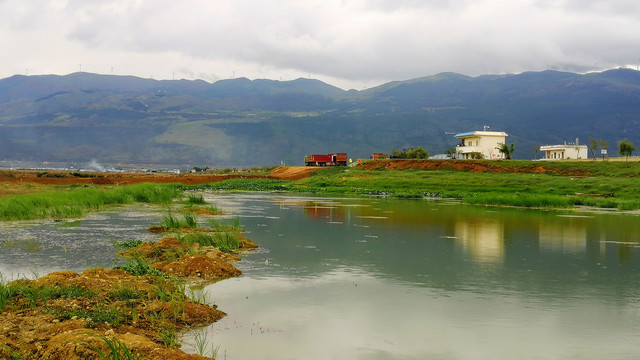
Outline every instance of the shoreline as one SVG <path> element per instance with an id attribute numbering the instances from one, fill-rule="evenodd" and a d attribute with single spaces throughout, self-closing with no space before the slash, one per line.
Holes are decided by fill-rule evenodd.
<path id="1" fill-rule="evenodd" d="M 5 284 L 0 282 L 0 358 L 34 359 L 39 358 L 67 360 L 98 358 L 100 353 L 108 354 L 118 348 L 119 358 L 152 359 L 212 359 L 201 354 L 188 354 L 180 350 L 179 334 L 194 328 L 210 325 L 227 315 L 209 303 L 205 294 L 200 294 L 187 284 L 216 282 L 242 274 L 232 263 L 242 260 L 239 256 L 258 247 L 255 243 L 237 233 L 238 251 L 226 253 L 213 246 L 201 246 L 199 242 L 187 243 L 172 237 L 165 237 L 157 243 L 144 242 L 119 254 L 129 261 L 126 266 L 111 269 L 91 268 L 80 272 L 56 271 L 32 280 L 18 279 Z M 194 234 L 207 229 L 192 229 Z"/>

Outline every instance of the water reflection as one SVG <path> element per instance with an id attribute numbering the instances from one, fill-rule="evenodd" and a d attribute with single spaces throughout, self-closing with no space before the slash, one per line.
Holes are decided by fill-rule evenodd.
<path id="1" fill-rule="evenodd" d="M 476 260 L 498 263 L 504 261 L 504 223 L 495 220 L 483 221 L 467 221 L 457 220 L 454 229 L 455 236 L 459 241 L 464 249 Z"/>
<path id="2" fill-rule="evenodd" d="M 578 222 L 567 221 L 562 223 L 550 223 L 544 222 L 540 223 L 539 234 L 539 242 L 541 250 L 578 254 L 586 252 L 587 242 L 587 224 Z"/>
<path id="3" fill-rule="evenodd" d="M 601 214 L 585 217 L 569 212 L 480 208 L 435 202 L 376 199 L 334 199 L 276 196 L 233 195 L 238 208 L 256 209 L 242 218 L 249 236 L 263 247 L 240 262 L 244 276 L 215 284 L 210 289 L 215 302 L 230 315 L 208 329 L 226 359 L 258 358 L 441 359 L 510 359 L 635 358 L 635 343 L 640 340 L 640 268 L 638 240 L 632 235 L 640 233 L 636 215 Z M 189 349 L 191 340 L 187 334 L 184 348 Z"/>
<path id="4" fill-rule="evenodd" d="M 389 226 L 420 226 L 441 229 L 446 233 L 440 237 L 453 239 L 475 260 L 486 262 L 499 263 L 505 261 L 505 252 L 511 241 L 509 233 L 518 233 L 521 228 L 532 234 L 537 234 L 537 248 L 543 251 L 580 255 L 590 251 L 590 255 L 597 263 L 609 250 L 619 253 L 619 263 L 628 262 L 633 255 L 632 249 L 640 245 L 639 226 L 635 224 L 638 216 L 623 214 L 577 215 L 569 213 L 532 210 L 517 210 L 503 209 L 495 211 L 484 208 L 462 207 L 456 204 L 440 203 L 431 206 L 416 202 L 391 210 L 388 205 L 389 200 L 365 201 L 354 199 L 336 199 L 298 198 L 288 199 L 276 198 L 271 200 L 295 208 L 300 208 L 308 218 L 329 223 L 368 226 L 371 221 Z M 599 245 L 588 249 L 588 242 L 594 242 Z M 607 228 L 606 235 L 596 230 L 603 227 Z M 355 220 L 367 220 L 362 223 L 352 222 Z M 375 234 L 366 237 L 377 237 Z"/>

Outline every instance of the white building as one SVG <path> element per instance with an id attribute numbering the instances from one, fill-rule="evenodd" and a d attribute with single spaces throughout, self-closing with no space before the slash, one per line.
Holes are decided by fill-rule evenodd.
<path id="1" fill-rule="evenodd" d="M 588 158 L 588 147 L 585 145 L 580 145 L 577 138 L 575 143 L 564 143 L 564 145 L 549 145 L 541 146 L 540 150 L 544 155 L 544 160 L 586 159 Z"/>
<path id="2" fill-rule="evenodd" d="M 484 159 L 498 160 L 504 159 L 504 155 L 498 151 L 500 144 L 505 144 L 506 138 L 508 136 L 505 132 L 487 131 L 474 131 L 472 132 L 459 133 L 454 136 L 462 141 L 457 145 L 456 150 L 461 156 L 464 159 L 472 159 L 475 153 L 481 153 Z"/>

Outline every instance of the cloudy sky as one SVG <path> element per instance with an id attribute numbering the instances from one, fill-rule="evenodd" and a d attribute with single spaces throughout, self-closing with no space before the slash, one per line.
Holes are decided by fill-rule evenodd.
<path id="1" fill-rule="evenodd" d="M 21 74 L 67 74 L 79 71 L 160 79 L 202 79 L 210 82 L 236 77 L 290 80 L 301 77 L 311 77 L 347 89 L 361 89 L 394 80 L 403 80 L 445 72 L 455 72 L 472 76 L 552 69 L 579 72 L 597 71 L 624 66 L 637 68 L 640 61 L 640 1 L 634 0 L 273 0 L 0 0 L 0 78 Z"/>

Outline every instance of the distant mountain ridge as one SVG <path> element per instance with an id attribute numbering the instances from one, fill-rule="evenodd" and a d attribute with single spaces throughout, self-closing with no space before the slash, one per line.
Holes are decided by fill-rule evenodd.
<path id="1" fill-rule="evenodd" d="M 317 80 L 303 78 L 290 81 L 232 79 L 209 83 L 199 80 L 154 80 L 134 77 L 77 73 L 68 75 L 14 76 L 0 80 L 0 160 L 90 162 L 93 158 L 105 163 L 166 164 L 221 167 L 274 165 L 282 162 L 299 166 L 307 153 L 347 152 L 353 158 L 369 157 L 372 152 L 385 152 L 410 146 L 421 146 L 432 154 L 441 153 L 457 143 L 450 133 L 478 130 L 487 124 L 493 130 L 508 132 L 507 142 L 515 144 L 514 158 L 534 158 L 536 146 L 579 140 L 585 145 L 589 137 L 608 141 L 611 156 L 617 154 L 617 141 L 626 138 L 640 146 L 640 72 L 628 69 L 618 69 L 599 73 L 579 74 L 553 71 L 531 72 L 514 75 L 486 75 L 475 77 L 446 73 L 404 81 L 392 82 L 362 91 L 346 91 Z"/>

